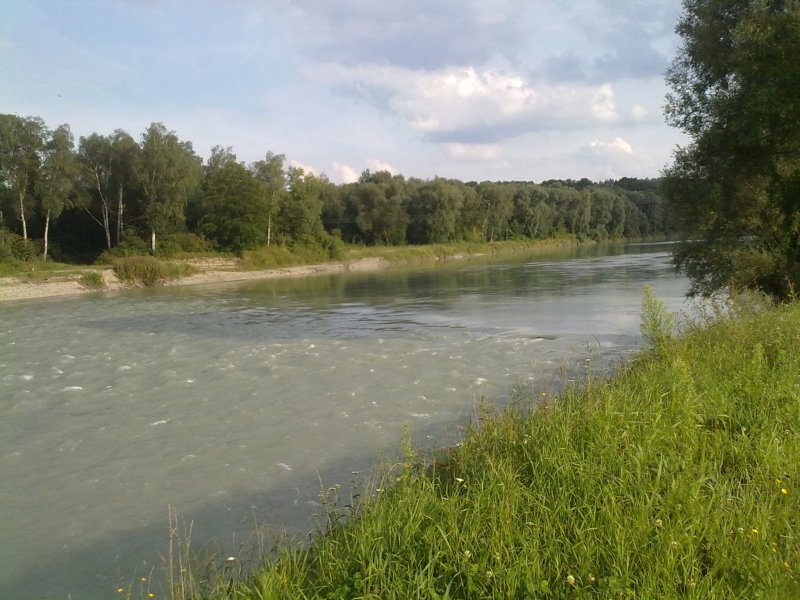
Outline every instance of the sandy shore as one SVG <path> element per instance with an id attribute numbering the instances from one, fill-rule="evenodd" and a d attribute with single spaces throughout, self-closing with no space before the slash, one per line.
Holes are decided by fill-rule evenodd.
<path id="1" fill-rule="evenodd" d="M 216 265 L 208 263 L 197 265 L 202 271 L 191 276 L 166 282 L 164 286 L 211 284 L 264 279 L 306 277 L 340 272 L 371 271 L 383 269 L 390 264 L 386 259 L 376 258 L 367 258 L 352 261 L 305 265 L 258 271 L 247 271 L 232 269 L 214 269 Z M 84 294 L 118 290 L 134 286 L 121 283 L 111 269 L 96 271 L 102 275 L 104 283 L 103 288 L 86 288 L 79 283 L 80 275 L 75 274 L 62 276 L 56 274 L 46 279 L 27 281 L 21 278 L 11 277 L 0 278 L 0 302 Z"/>

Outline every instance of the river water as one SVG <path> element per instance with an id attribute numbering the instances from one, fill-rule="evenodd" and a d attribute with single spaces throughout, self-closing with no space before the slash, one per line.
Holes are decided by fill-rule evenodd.
<path id="1" fill-rule="evenodd" d="M 219 547 L 233 550 L 255 525 L 302 535 L 315 528 L 320 486 L 347 485 L 397 449 L 405 424 L 419 445 L 452 443 L 483 397 L 501 401 L 513 389 L 543 392 L 558 384 L 563 371 L 578 362 L 600 370 L 640 346 L 639 319 L 643 285 L 651 284 L 672 309 L 680 308 L 688 283 L 669 266 L 668 244 L 578 248 L 496 262 L 481 258 L 423 270 L 335 275 L 305 279 L 131 291 L 0 304 L 0 599 L 94 599 L 114 597 L 116 588 L 142 576 L 167 552 L 169 506 L 192 525 L 194 545 L 213 539 Z"/>

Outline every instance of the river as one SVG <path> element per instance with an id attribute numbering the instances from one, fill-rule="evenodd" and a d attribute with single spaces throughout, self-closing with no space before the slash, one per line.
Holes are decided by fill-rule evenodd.
<path id="1" fill-rule="evenodd" d="M 673 310 L 681 307 L 688 283 L 669 266 L 669 244 L 633 244 L 624 246 L 593 246 L 511 259 L 455 261 L 433 268 L 177 288 L 149 289 L 0 304 L 0 599 L 94 599 L 114 597 L 116 588 L 147 574 L 167 551 L 169 506 L 191 524 L 194 545 L 210 540 L 229 553 L 259 524 L 268 530 L 302 535 L 315 529 L 320 486 L 349 485 L 397 449 L 405 424 L 418 445 L 453 443 L 459 426 L 469 421 L 482 397 L 500 401 L 514 388 L 536 393 L 554 388 L 577 361 L 600 372 L 640 346 L 639 319 L 643 285 L 650 283 Z"/>

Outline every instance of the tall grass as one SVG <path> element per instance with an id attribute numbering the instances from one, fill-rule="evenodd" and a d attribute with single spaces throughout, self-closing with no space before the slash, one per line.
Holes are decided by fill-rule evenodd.
<path id="1" fill-rule="evenodd" d="M 644 353 L 609 381 L 593 381 L 540 404 L 522 398 L 502 412 L 487 406 L 457 446 L 423 453 L 405 443 L 400 459 L 367 487 L 362 498 L 338 499 L 335 490 L 329 490 L 325 525 L 309 546 L 284 544 L 274 552 L 272 564 L 246 580 L 204 590 L 206 597 L 251 599 L 340 598 L 408 599 L 413 598 L 799 598 L 800 590 L 800 304 L 734 313 L 718 310 L 713 320 L 679 338 L 660 334 L 655 351 Z M 644 314 L 655 332 L 659 308 L 646 303 Z"/>
<path id="2" fill-rule="evenodd" d="M 163 261 L 151 256 L 131 256 L 122 258 L 114 259 L 112 263 L 113 269 L 120 280 L 146 286 L 156 286 L 169 280 L 188 276 L 196 272 L 195 268 L 188 264 L 181 262 L 173 262 Z"/>

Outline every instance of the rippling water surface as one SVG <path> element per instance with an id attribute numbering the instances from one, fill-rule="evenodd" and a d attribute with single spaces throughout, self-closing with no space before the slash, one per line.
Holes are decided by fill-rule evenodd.
<path id="1" fill-rule="evenodd" d="M 667 244 L 583 249 L 498 263 L 485 260 L 453 264 L 430 270 L 341 275 L 307 279 L 136 291 L 0 304 L 0 598 L 109 598 L 117 586 L 141 575 L 166 552 L 169 505 L 193 525 L 194 544 L 214 538 L 221 547 L 233 547 L 259 524 L 302 534 L 313 529 L 320 485 L 346 484 L 397 446 L 405 423 L 420 444 L 456 438 L 456 425 L 468 421 L 480 397 L 500 398 L 513 388 L 548 389 L 558 377 L 559 368 L 589 357 L 598 369 L 637 347 L 642 285 L 651 283 L 672 308 L 680 307 L 687 282 L 670 268 Z"/>

